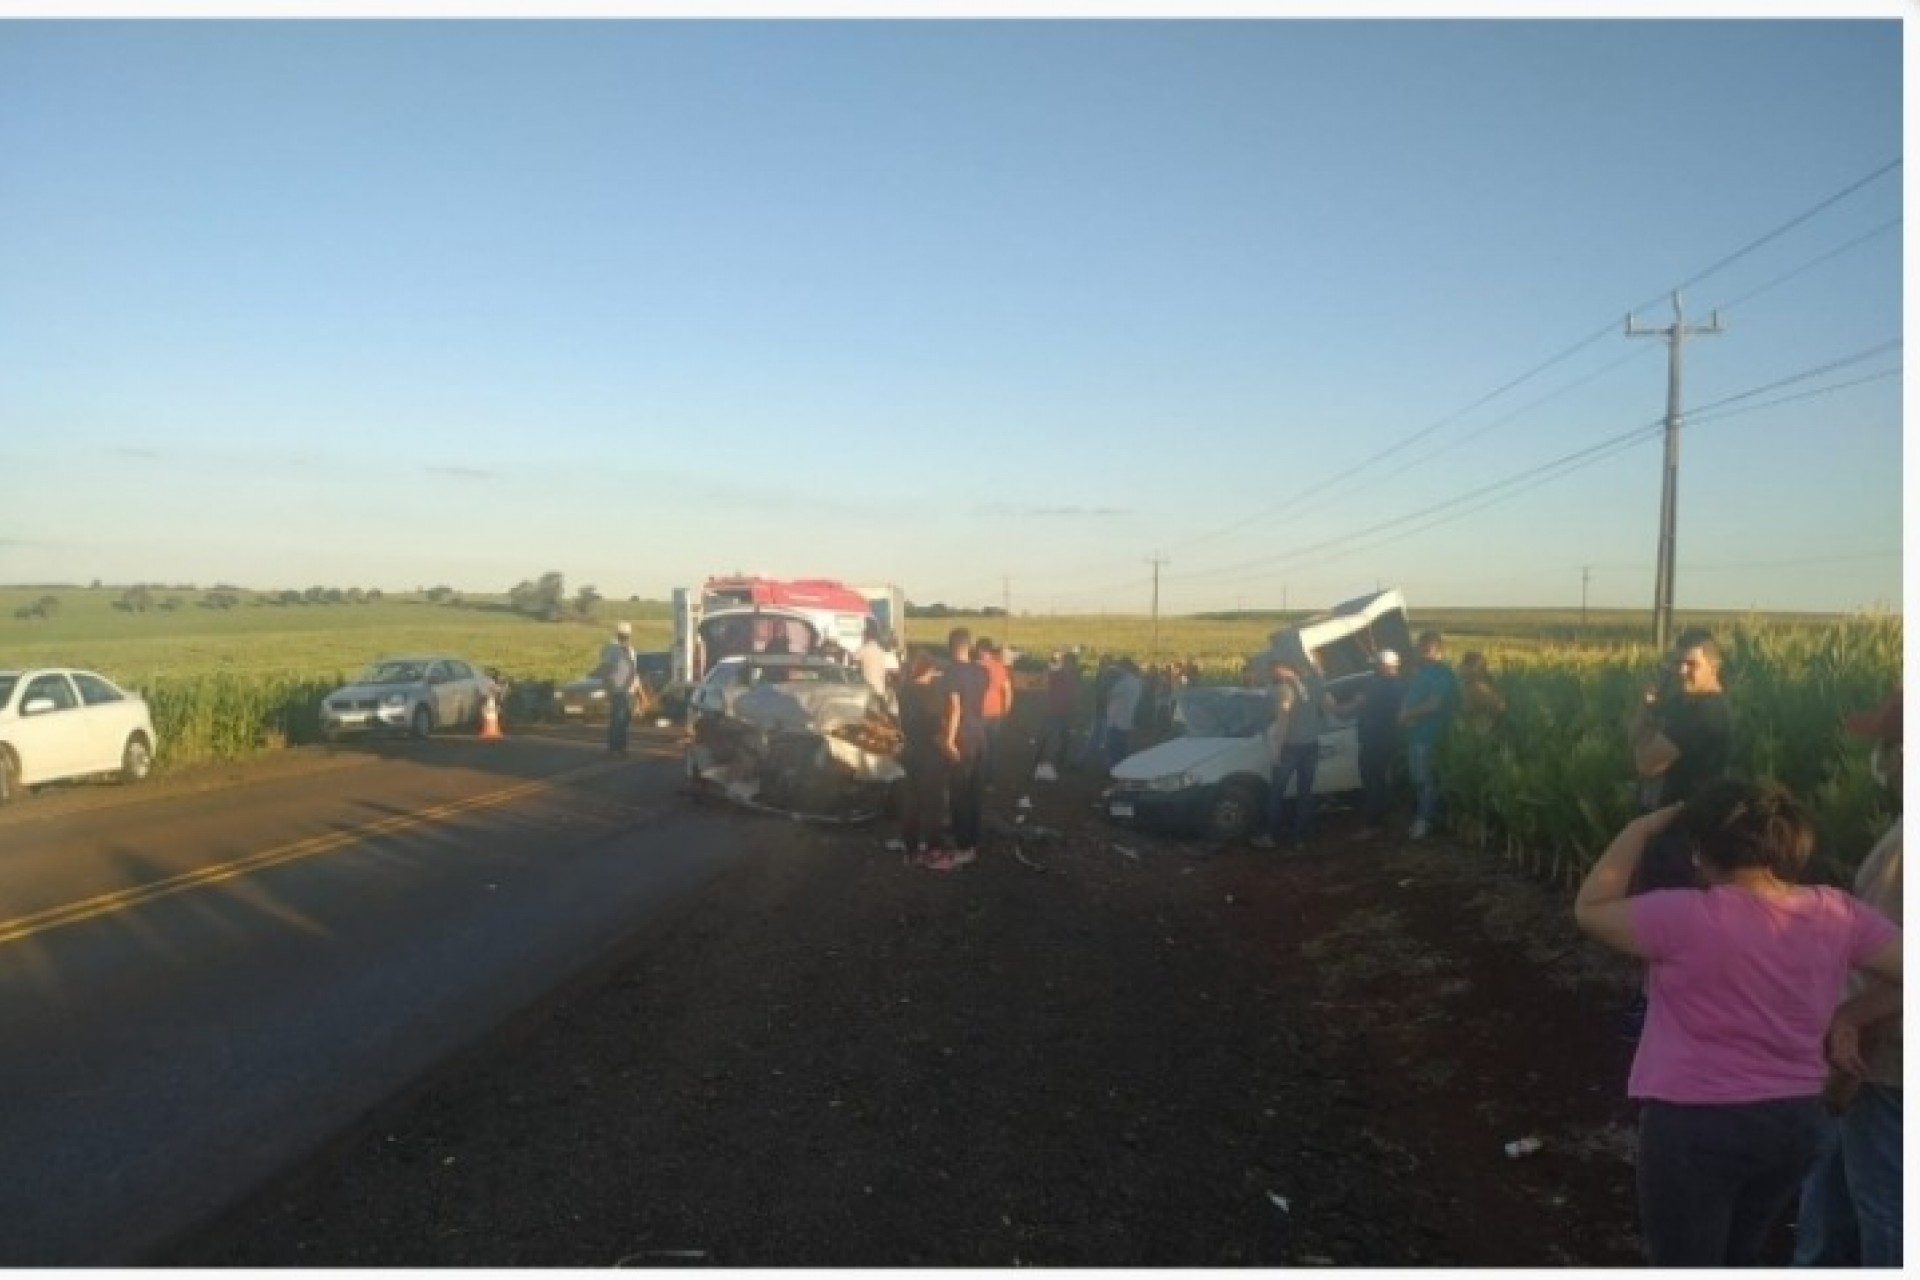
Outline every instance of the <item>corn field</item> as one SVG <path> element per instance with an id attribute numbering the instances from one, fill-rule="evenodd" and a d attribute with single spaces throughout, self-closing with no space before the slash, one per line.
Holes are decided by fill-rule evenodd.
<path id="1" fill-rule="evenodd" d="M 1485 649 L 1509 705 L 1505 717 L 1489 730 L 1458 723 L 1437 757 L 1445 819 L 1454 838 L 1498 854 L 1531 874 L 1569 886 L 1578 882 L 1613 835 L 1637 810 L 1623 727 L 1639 690 L 1655 668 L 1655 654 L 1629 647 L 1614 653 L 1547 649 L 1504 651 Z M 1720 638 L 1726 658 L 1723 673 L 1734 721 L 1732 769 L 1737 776 L 1778 781 L 1809 805 L 1821 834 L 1813 875 L 1822 879 L 1847 878 L 1893 814 L 1889 795 L 1870 777 L 1867 747 L 1844 731 L 1844 715 L 1872 708 L 1902 679 L 1903 626 L 1899 618 L 1861 617 L 1814 628 L 1738 627 Z"/>

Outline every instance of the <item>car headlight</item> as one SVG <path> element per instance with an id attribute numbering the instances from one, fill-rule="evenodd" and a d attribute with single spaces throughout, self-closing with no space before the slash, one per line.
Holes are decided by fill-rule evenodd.
<path id="1" fill-rule="evenodd" d="M 396 692 L 383 695 L 381 705 L 385 708 L 395 708 L 404 707 L 408 700 L 408 695 L 401 692 Z"/>

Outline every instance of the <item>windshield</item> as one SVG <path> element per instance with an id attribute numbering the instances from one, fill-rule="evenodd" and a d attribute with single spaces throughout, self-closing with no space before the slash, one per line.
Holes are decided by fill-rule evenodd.
<path id="1" fill-rule="evenodd" d="M 367 685 L 388 685 L 420 682 L 424 677 L 425 663 L 410 661 L 384 661 L 373 664 L 357 678 L 356 683 Z"/>
<path id="2" fill-rule="evenodd" d="M 1183 737 L 1249 737 L 1262 733 L 1272 720 L 1273 700 L 1265 691 L 1220 687 L 1201 687 L 1185 690 L 1177 697 L 1175 718 Z"/>

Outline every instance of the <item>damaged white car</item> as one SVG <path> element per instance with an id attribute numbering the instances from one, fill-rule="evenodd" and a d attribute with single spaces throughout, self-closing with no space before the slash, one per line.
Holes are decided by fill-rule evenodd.
<path id="1" fill-rule="evenodd" d="M 697 794 L 717 794 L 746 807 L 827 821 L 852 822 L 871 820 L 885 810 L 891 790 L 904 775 L 899 759 L 902 738 L 884 699 L 874 695 L 855 669 L 822 658 L 764 653 L 730 657 L 716 663 L 688 698 L 688 718 L 692 736 L 686 758 L 688 781 Z"/>

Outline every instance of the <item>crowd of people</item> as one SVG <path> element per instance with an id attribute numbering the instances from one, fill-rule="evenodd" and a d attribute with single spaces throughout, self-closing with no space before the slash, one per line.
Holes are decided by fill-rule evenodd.
<path id="1" fill-rule="evenodd" d="M 1814 834 L 1806 809 L 1780 787 L 1731 778 L 1732 728 L 1719 647 L 1709 632 L 1684 631 L 1632 715 L 1627 734 L 1642 811 L 1599 857 L 1575 901 L 1580 928 L 1645 965 L 1644 999 L 1629 1021 L 1637 1047 L 1626 1090 L 1641 1106 L 1636 1174 L 1645 1251 L 1654 1266 L 1756 1266 L 1784 1212 L 1797 1201 L 1796 1264 L 1898 1266 L 1901 1260 L 1901 840 L 1898 820 L 1861 866 L 1851 892 L 1804 883 Z M 1367 829 L 1385 829 L 1395 765 L 1403 763 L 1414 795 L 1409 840 L 1426 839 L 1439 821 L 1438 747 L 1457 719 L 1482 734 L 1498 727 L 1508 706 L 1479 652 L 1451 667 L 1438 631 L 1417 636 L 1410 675 L 1392 649 L 1373 654 L 1373 670 L 1345 700 L 1333 697 L 1311 659 L 1272 658 L 1263 674 L 1272 691 L 1270 810 L 1260 849 L 1311 839 L 1320 733 L 1329 716 L 1355 723 Z M 997 652 L 956 629 L 944 675 L 930 657 L 917 660 L 910 681 L 909 775 L 916 779 L 908 836 L 923 866 L 946 871 L 975 859 L 990 716 L 1010 711 L 1012 694 L 988 701 Z M 1074 765 L 1115 764 L 1154 723 L 1141 711 L 1150 684 L 1131 657 L 1102 658 L 1091 680 L 1093 711 L 1078 757 L 1069 760 L 1083 684 L 1076 654 L 1054 653 L 1043 681 L 1034 777 L 1045 782 Z M 1874 772 L 1898 792 L 1902 707 L 1897 690 L 1881 708 L 1848 724 L 1871 743 Z M 1190 674 L 1174 667 L 1165 680 L 1171 692 Z M 938 848 L 943 815 L 955 847 Z"/>
<path id="2" fill-rule="evenodd" d="M 1862 863 L 1850 891 L 1806 883 L 1814 830 L 1805 806 L 1779 786 L 1731 777 L 1733 729 L 1718 643 L 1706 630 L 1686 630 L 1631 712 L 1626 733 L 1641 809 L 1597 859 L 1577 894 L 1573 915 L 1582 931 L 1643 965 L 1644 985 L 1622 1028 L 1636 1046 L 1626 1092 L 1641 1105 L 1636 1173 L 1645 1254 L 1654 1266 L 1757 1266 L 1784 1213 L 1797 1202 L 1796 1265 L 1897 1267 L 1902 1263 L 1901 826 L 1898 818 Z M 1375 651 L 1369 675 L 1342 699 L 1334 697 L 1313 658 L 1274 657 L 1249 677 L 1271 689 L 1269 816 L 1256 848 L 1311 840 L 1321 731 L 1330 716 L 1356 725 L 1366 831 L 1384 832 L 1398 765 L 1414 794 L 1409 840 L 1426 839 L 1439 823 L 1439 746 L 1456 721 L 1493 733 L 1508 709 L 1482 655 L 1469 651 L 1455 671 L 1437 631 L 1417 636 L 1408 674 L 1395 650 Z M 977 860 L 987 781 L 1005 758 L 1016 687 L 1001 646 L 956 627 L 942 659 L 918 650 L 903 669 L 873 629 L 850 662 L 896 704 L 904 742 L 902 836 L 916 866 L 949 872 Z M 1132 752 L 1138 736 L 1166 733 L 1178 688 L 1199 678 L 1190 663 L 1142 668 L 1131 656 L 1103 657 L 1085 679 L 1075 650 L 1052 653 L 1041 682 L 1032 778 L 1047 783 L 1071 768 L 1109 768 Z M 1896 689 L 1881 706 L 1846 723 L 1870 747 L 1871 768 L 1898 804 L 1903 741 L 1901 692 Z M 634 655 L 624 624 L 600 656 L 611 699 L 609 750 L 624 753 Z M 1090 684 L 1092 710 L 1076 751 L 1076 721 Z"/>

